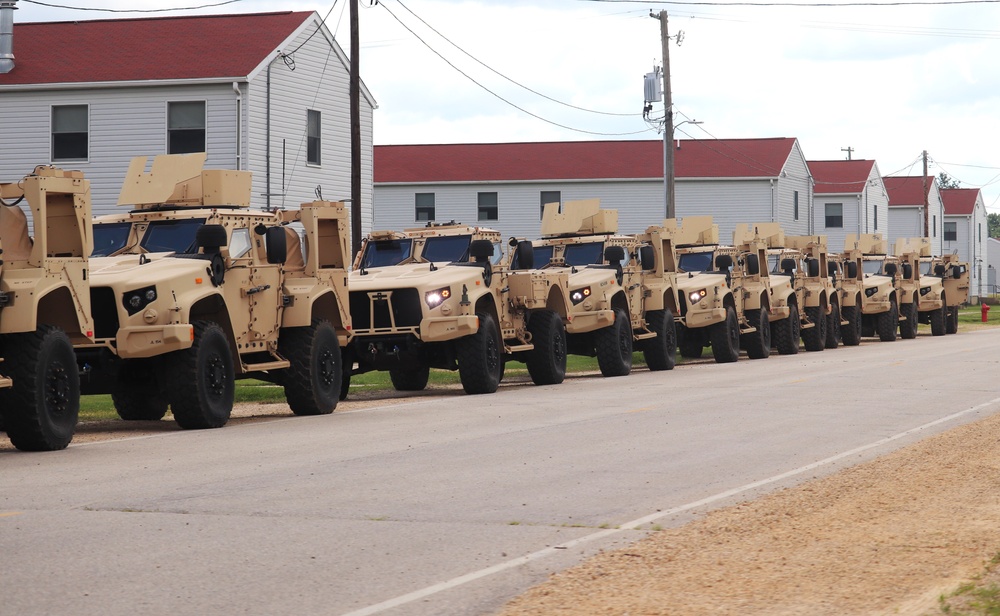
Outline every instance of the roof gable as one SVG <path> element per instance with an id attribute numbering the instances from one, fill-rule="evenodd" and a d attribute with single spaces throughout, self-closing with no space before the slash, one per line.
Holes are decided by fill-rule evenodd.
<path id="1" fill-rule="evenodd" d="M 663 140 L 644 140 L 640 141 L 604 141 L 416 145 L 383 145 L 374 147 L 374 171 L 376 183 L 401 183 L 613 179 L 658 179 L 663 177 Z M 681 140 L 679 148 L 675 150 L 675 176 L 679 178 L 709 178 L 778 177 L 789 157 L 796 142 L 792 137 L 771 139 L 712 140 Z"/>
<path id="2" fill-rule="evenodd" d="M 815 182 L 814 194 L 855 194 L 863 191 L 873 171 L 875 160 L 855 160 L 809 161 L 808 165 Z"/>
<path id="3" fill-rule="evenodd" d="M 980 189 L 976 188 L 943 189 L 940 191 L 941 197 L 944 207 L 945 215 L 971 215 L 973 214 L 980 195 Z"/>
<path id="4" fill-rule="evenodd" d="M 923 206 L 925 202 L 925 197 L 929 198 L 930 192 L 936 180 L 933 176 L 927 176 L 927 188 L 925 194 L 923 176 L 892 176 L 882 178 L 889 197 L 889 206 Z"/>
<path id="5" fill-rule="evenodd" d="M 310 17 L 312 12 L 271 13 L 34 23 L 15 24 L 13 38 L 15 66 L 9 73 L 0 75 L 0 85 L 16 85 L 198 79 L 246 77 Z"/>

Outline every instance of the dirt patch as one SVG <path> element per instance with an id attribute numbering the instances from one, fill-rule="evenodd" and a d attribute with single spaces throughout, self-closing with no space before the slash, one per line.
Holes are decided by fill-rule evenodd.
<path id="1" fill-rule="evenodd" d="M 866 464 L 749 502 L 710 513 L 704 518 L 677 529 L 661 531 L 625 549 L 602 554 L 553 578 L 508 604 L 502 616 L 533 615 L 657 614 L 712 615 L 793 614 L 826 615 L 861 614 L 939 614 L 937 598 L 980 572 L 1000 548 L 1000 415 L 930 438 Z"/>

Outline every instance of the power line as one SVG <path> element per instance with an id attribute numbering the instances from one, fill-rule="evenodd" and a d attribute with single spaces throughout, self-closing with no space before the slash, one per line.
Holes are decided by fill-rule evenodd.
<path id="1" fill-rule="evenodd" d="M 639 131 L 620 133 L 608 133 L 584 130 L 561 124 L 545 118 L 527 110 L 500 95 L 487 87 L 463 71 L 432 47 L 411 28 L 396 16 L 385 3 L 378 3 L 404 28 L 408 31 L 433 53 L 466 78 L 499 100 L 532 117 L 557 127 L 576 132 L 599 136 L 623 136 L 634 135 L 648 132 L 652 129 L 647 128 Z"/>
<path id="2" fill-rule="evenodd" d="M 221 6 L 243 1 L 244 0 L 224 0 L 220 2 L 195 6 L 169 8 L 147 9 L 119 9 L 72 6 L 48 3 L 37 0 L 19 0 L 26 3 L 53 8 L 57 8 L 71 10 L 101 12 L 118 13 L 157 13 L 175 11 L 181 11 L 194 10 Z"/>
<path id="3" fill-rule="evenodd" d="M 909 0 L 890 2 L 854 2 L 832 3 L 782 2 L 710 2 L 671 0 L 577 0 L 585 2 L 618 3 L 622 2 L 661 5 L 708 6 L 739 6 L 762 7 L 791 7 L 814 8 L 861 7 L 923 6 L 936 6 L 982 4 L 993 4 L 1000 3 L 1000 0 L 938 0 L 922 1 Z"/>

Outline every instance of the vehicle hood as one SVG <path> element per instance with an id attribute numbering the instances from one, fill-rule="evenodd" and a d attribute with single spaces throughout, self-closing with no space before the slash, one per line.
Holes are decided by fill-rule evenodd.
<path id="1" fill-rule="evenodd" d="M 207 282 L 209 277 L 208 271 L 209 261 L 204 259 L 175 258 L 173 253 L 150 253 L 141 255 L 127 255 L 104 257 L 97 257 L 89 259 L 91 282 L 91 286 L 109 286 L 116 287 L 127 284 L 130 288 L 160 283 L 182 276 L 201 277 Z"/>
<path id="2" fill-rule="evenodd" d="M 366 269 L 364 276 L 357 270 L 351 272 L 348 283 L 349 290 L 375 290 L 397 288 L 424 287 L 428 288 L 459 284 L 472 284 L 483 279 L 483 268 L 473 265 L 463 265 L 435 264 L 436 269 L 432 271 L 429 263 L 413 263 L 386 267 Z"/>

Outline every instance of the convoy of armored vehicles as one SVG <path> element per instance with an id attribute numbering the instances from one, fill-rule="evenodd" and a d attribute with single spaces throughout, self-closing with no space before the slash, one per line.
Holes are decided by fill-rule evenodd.
<path id="1" fill-rule="evenodd" d="M 594 356 L 604 377 L 629 375 L 634 351 L 641 351 L 650 371 L 673 369 L 676 355 L 697 359 L 709 346 L 716 363 L 736 362 L 743 350 L 751 360 L 799 352 L 832 349 L 876 334 L 882 342 L 917 336 L 917 323 L 928 323 L 934 336 L 958 331 L 958 306 L 968 301 L 969 271 L 955 255 L 933 256 L 926 238 L 898 240 L 891 255 L 880 235 L 848 236 L 843 253 L 830 253 L 824 236 L 786 236 L 775 222 L 739 226 L 731 244 L 720 244 L 718 226 L 707 216 L 668 219 L 637 234 L 619 234 L 616 210 L 602 210 L 597 199 L 544 205 L 540 238 L 503 241 L 497 230 L 454 223 L 368 234 L 350 267 L 345 204 L 318 200 L 287 210 L 251 210 L 249 172 L 203 169 L 205 153 L 133 159 L 118 200 L 128 211 L 92 219 L 89 183 L 80 172 L 42 165 L 17 182 L 0 184 L 0 424 L 18 450 L 52 450 L 67 447 L 76 428 L 81 394 L 107 393 L 122 420 L 160 420 L 169 412 L 183 429 L 225 426 L 233 409 L 236 379 L 254 378 L 282 386 L 291 412 L 300 415 L 330 414 L 348 394 L 352 375 L 385 370 L 397 391 L 425 389 L 433 369 L 456 370 L 467 394 L 496 392 L 508 361 L 522 361 L 535 385 L 555 385 L 564 381 L 568 355 Z"/>

